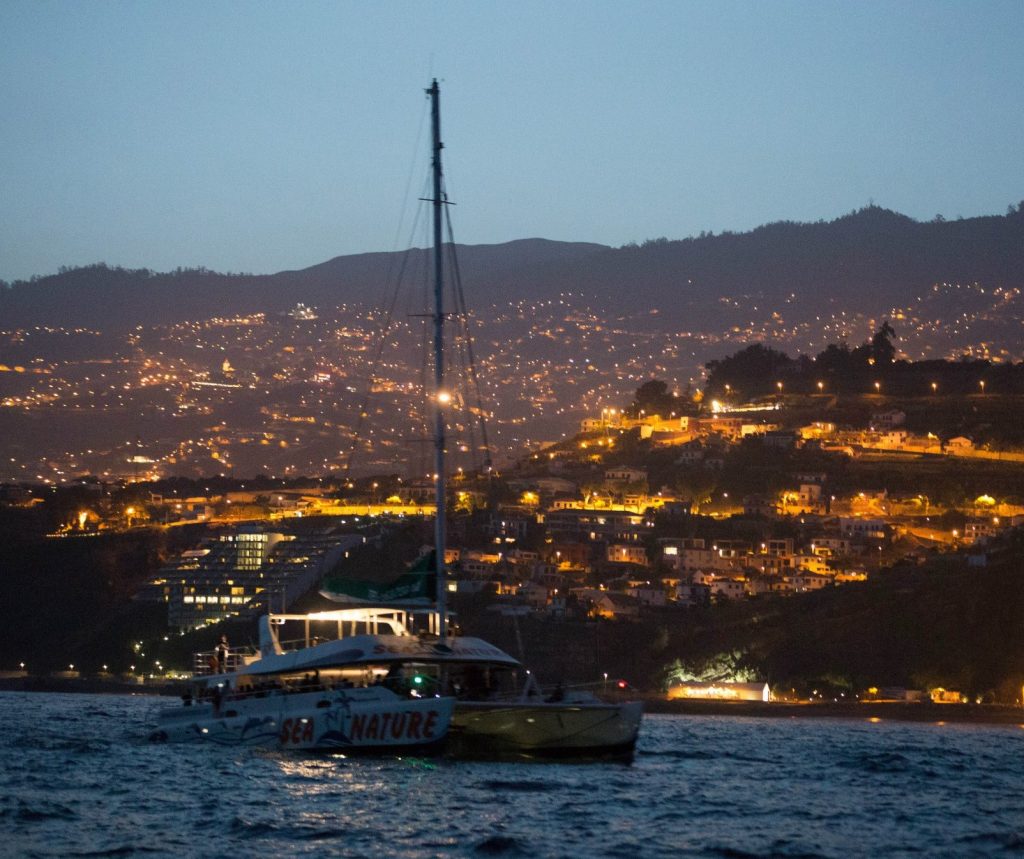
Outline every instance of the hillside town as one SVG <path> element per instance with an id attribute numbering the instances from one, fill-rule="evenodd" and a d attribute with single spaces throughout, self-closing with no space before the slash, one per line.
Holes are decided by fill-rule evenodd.
<path id="1" fill-rule="evenodd" d="M 987 547 L 999 534 L 1024 523 L 1024 503 L 1015 489 L 1024 470 L 1024 453 L 977 444 L 970 438 L 909 431 L 906 411 L 879 398 L 857 403 L 869 417 L 861 427 L 805 418 L 818 408 L 826 417 L 828 398 L 779 396 L 756 402 L 711 401 L 683 415 L 647 413 L 667 391 L 663 382 L 644 384 L 630 406 L 608 407 L 583 421 L 575 438 L 537 448 L 500 476 L 455 472 L 450 481 L 451 546 L 446 553 L 450 591 L 458 597 L 485 601 L 489 610 L 504 615 L 637 621 L 724 602 L 796 594 L 862 581 L 896 564 L 918 564 L 950 552 L 981 568 L 987 564 Z M 166 562 L 136 598 L 167 605 L 167 627 L 183 633 L 229 618 L 286 609 L 315 589 L 325 574 L 345 565 L 354 549 L 416 526 L 431 517 L 432 481 L 384 475 L 338 483 L 319 479 L 296 485 L 266 479 L 181 490 L 147 484 L 79 483 L 75 505 L 51 536 L 59 539 L 143 528 L 200 528 L 198 542 Z M 7 504 L 38 505 L 44 501 L 26 487 L 6 485 L 2 496 Z"/>

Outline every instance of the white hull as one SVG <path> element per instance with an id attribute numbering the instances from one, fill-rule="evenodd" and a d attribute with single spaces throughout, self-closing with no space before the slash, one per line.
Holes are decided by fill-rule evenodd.
<path id="1" fill-rule="evenodd" d="M 634 749 L 642 714 L 642 703 L 520 703 L 456 702 L 449 745 L 457 754 L 492 756 L 631 758 Z"/>
<path id="2" fill-rule="evenodd" d="M 166 709 L 161 713 L 158 730 L 150 738 L 170 742 L 199 742 L 219 745 L 308 750 L 319 749 L 358 752 L 401 750 L 438 746 L 444 741 L 450 725 L 454 701 L 450 698 L 404 699 L 384 687 L 289 692 L 271 691 L 265 695 L 227 696 L 218 705 L 206 701 Z"/>

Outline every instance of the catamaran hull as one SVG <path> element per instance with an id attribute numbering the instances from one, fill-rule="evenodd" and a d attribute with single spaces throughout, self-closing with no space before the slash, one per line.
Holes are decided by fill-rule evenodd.
<path id="1" fill-rule="evenodd" d="M 533 703 L 496 705 L 485 703 L 457 702 L 449 738 L 449 752 L 460 757 L 504 757 L 606 759 L 628 760 L 632 758 L 642 716 L 642 703 L 576 705 Z"/>
<path id="2" fill-rule="evenodd" d="M 167 709 L 161 715 L 159 726 L 149 739 L 170 742 L 197 742 L 224 746 L 308 750 L 326 750 L 355 753 L 406 752 L 440 748 L 445 741 L 450 725 L 454 701 L 449 698 L 403 699 L 385 690 L 357 690 L 377 692 L 375 696 L 353 694 L 343 691 L 285 694 L 239 700 L 227 700 L 217 706 L 210 702 Z"/>

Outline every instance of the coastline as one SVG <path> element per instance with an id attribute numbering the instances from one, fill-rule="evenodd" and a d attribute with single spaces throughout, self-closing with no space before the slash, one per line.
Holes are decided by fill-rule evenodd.
<path id="1" fill-rule="evenodd" d="M 0 678 L 0 692 L 88 693 L 93 694 L 124 694 L 162 696 L 176 696 L 181 694 L 181 685 L 173 681 L 133 681 L 116 678 L 84 677 L 76 678 L 28 675 L 28 676 Z"/>
<path id="2" fill-rule="evenodd" d="M 635 699 L 642 700 L 646 714 L 756 718 L 778 718 L 840 719 L 881 722 L 890 721 L 942 724 L 980 724 L 1024 726 L 1024 708 L 989 704 L 948 704 L 893 702 L 765 702 L 755 701 L 669 700 L 656 693 L 635 694 Z M 181 683 L 174 681 L 155 681 L 136 682 L 115 678 L 75 678 L 44 676 L 0 677 L 0 692 L 123 694 L 158 696 L 178 696 L 181 692 Z"/>
<path id="3" fill-rule="evenodd" d="M 895 721 L 940 724 L 975 724 L 1016 725 L 1024 728 L 1024 708 L 1001 705 L 971 704 L 950 704 L 887 702 L 814 703 L 780 702 L 737 702 L 690 700 L 667 700 L 662 696 L 644 695 L 645 713 L 652 714 L 770 718 L 848 719 L 866 721 Z"/>

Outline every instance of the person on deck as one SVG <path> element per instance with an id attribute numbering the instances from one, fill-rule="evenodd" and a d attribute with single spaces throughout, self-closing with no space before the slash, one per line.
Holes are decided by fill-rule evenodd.
<path id="1" fill-rule="evenodd" d="M 225 673 L 228 669 L 228 657 L 230 649 L 227 637 L 222 634 L 215 651 L 219 664 L 219 670 Z"/>

